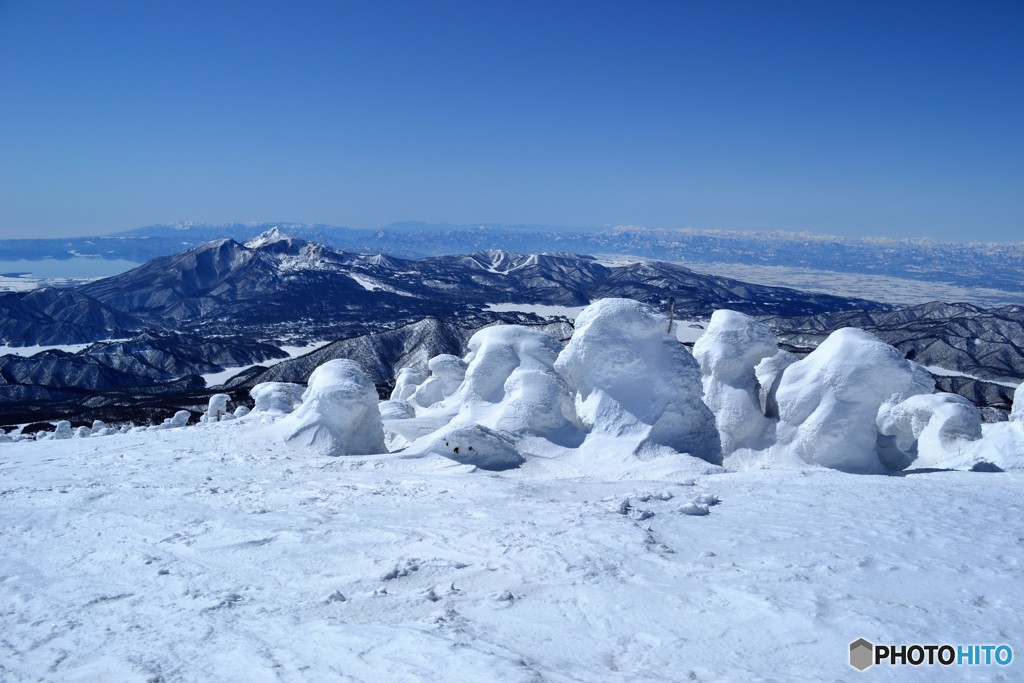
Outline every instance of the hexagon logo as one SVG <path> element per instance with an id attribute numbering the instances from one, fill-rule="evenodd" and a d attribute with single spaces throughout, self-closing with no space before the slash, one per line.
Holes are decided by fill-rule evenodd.
<path id="1" fill-rule="evenodd" d="M 854 668 L 862 672 L 874 664 L 874 647 L 872 643 L 863 638 L 859 638 L 850 644 L 849 659 L 849 664 Z"/>

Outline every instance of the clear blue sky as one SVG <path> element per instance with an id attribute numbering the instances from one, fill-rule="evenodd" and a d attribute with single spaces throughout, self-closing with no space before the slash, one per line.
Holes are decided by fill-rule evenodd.
<path id="1" fill-rule="evenodd" d="M 94 234 L 163 222 L 297 221 L 366 227 L 402 220 L 818 231 L 854 235 L 930 236 L 953 239 L 1024 240 L 1024 3 L 1018 0 L 663 2 L 289 2 L 0 0 L 0 237 Z"/>

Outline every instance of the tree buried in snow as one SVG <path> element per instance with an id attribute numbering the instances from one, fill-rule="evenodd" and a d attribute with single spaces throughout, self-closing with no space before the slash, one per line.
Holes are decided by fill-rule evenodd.
<path id="1" fill-rule="evenodd" d="M 301 404 L 304 387 L 298 384 L 279 382 L 265 382 L 254 385 L 250 391 L 250 396 L 255 402 L 253 413 L 281 414 L 288 414 L 295 410 L 297 406 Z"/>
<path id="2" fill-rule="evenodd" d="M 744 314 L 728 310 L 719 310 L 714 312 L 704 333 L 693 346 L 693 355 L 700 365 L 703 377 L 704 401 L 714 414 L 721 437 L 723 454 L 727 455 L 739 448 L 763 449 L 770 445 L 774 436 L 774 424 L 765 417 L 759 383 L 754 369 L 762 360 L 775 357 L 779 352 L 775 335 L 763 324 Z"/>
<path id="3" fill-rule="evenodd" d="M 893 405 L 887 403 L 881 407 L 876 420 L 880 435 L 892 438 L 896 448 L 905 453 L 916 467 L 940 467 L 946 459 L 971 449 L 976 441 L 983 437 L 982 416 L 977 407 L 959 395 L 947 393 L 915 395 Z"/>
<path id="4" fill-rule="evenodd" d="M 462 383 L 466 372 L 466 364 L 462 359 L 452 355 L 442 354 L 432 358 L 427 362 L 430 375 L 409 394 L 408 400 L 418 406 L 427 407 L 436 404 L 455 393 Z M 414 378 L 407 374 L 404 380 L 409 381 Z"/>
<path id="5" fill-rule="evenodd" d="M 721 464 L 721 446 L 713 414 L 701 400 L 701 377 L 697 362 L 672 334 L 666 334 L 667 318 L 645 304 L 625 299 L 602 299 L 588 306 L 576 319 L 576 331 L 554 365 L 577 394 L 577 415 L 592 436 L 627 437 L 638 456 L 666 448 L 693 455 L 715 464 Z M 586 441 L 581 448 L 587 450 Z"/>
<path id="6" fill-rule="evenodd" d="M 427 378 L 425 374 L 411 367 L 404 367 L 399 370 L 396 377 L 395 386 L 390 396 L 390 400 L 395 401 L 404 401 L 410 398 L 412 395 Z"/>
<path id="7" fill-rule="evenodd" d="M 216 394 L 210 397 L 207 410 L 203 416 L 202 421 L 208 423 L 221 421 L 228 412 L 228 403 L 231 397 L 226 394 Z"/>
<path id="8" fill-rule="evenodd" d="M 868 332 L 854 328 L 844 328 L 833 333 L 808 356 L 784 369 L 776 396 L 780 418 L 774 452 L 793 454 L 805 462 L 853 473 L 878 473 L 886 471 L 876 452 L 877 435 L 876 420 L 880 407 L 895 393 L 907 397 L 933 391 L 934 382 L 928 373 L 915 363 L 904 359 L 898 351 Z"/>
<path id="9" fill-rule="evenodd" d="M 1014 394 L 1011 412 L 1009 416 L 1009 421 L 1024 424 L 1024 382 L 1022 382 L 1016 389 Z"/>
<path id="10" fill-rule="evenodd" d="M 291 414 L 281 419 L 279 423 L 286 443 L 296 448 L 306 448 L 323 455 L 335 456 L 386 453 L 383 426 L 377 405 L 378 397 L 375 386 L 359 365 L 351 360 L 335 359 L 320 366 L 311 374 L 301 405 Z"/>
<path id="11" fill-rule="evenodd" d="M 459 411 L 450 424 L 454 426 L 480 425 L 506 434 L 539 436 L 554 442 L 578 444 L 582 437 L 576 421 L 573 399 L 565 382 L 554 369 L 554 364 L 562 348 L 561 344 L 547 333 L 519 325 L 500 325 L 481 329 L 468 342 L 468 365 L 463 383 L 451 400 L 459 403 Z"/>

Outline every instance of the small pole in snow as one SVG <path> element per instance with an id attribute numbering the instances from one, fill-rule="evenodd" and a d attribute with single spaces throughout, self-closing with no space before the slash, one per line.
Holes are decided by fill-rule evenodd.
<path id="1" fill-rule="evenodd" d="M 670 298 L 669 305 L 669 318 L 667 330 L 667 334 L 671 334 L 674 317 L 674 298 Z"/>

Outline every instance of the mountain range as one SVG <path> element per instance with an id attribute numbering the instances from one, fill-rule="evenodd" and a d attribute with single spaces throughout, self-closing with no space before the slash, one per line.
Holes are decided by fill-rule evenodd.
<path id="1" fill-rule="evenodd" d="M 982 406 L 1007 407 L 1013 381 L 1024 375 L 1024 314 L 1019 306 L 992 311 L 971 306 L 938 304 L 898 309 L 882 303 L 752 284 L 696 272 L 676 264 L 644 260 L 606 260 L 569 253 L 522 254 L 499 250 L 413 259 L 348 252 L 289 235 L 274 227 L 243 242 L 225 236 L 171 255 L 158 257 L 125 273 L 64 290 L 48 289 L 0 294 L 0 343 L 13 347 L 91 344 L 77 353 L 53 349 L 27 357 L 0 355 L 0 412 L 8 422 L 75 414 L 112 406 L 163 405 L 171 399 L 185 406 L 212 392 L 202 377 L 238 367 L 237 377 L 224 376 L 228 388 L 241 392 L 260 380 L 303 381 L 315 366 L 333 357 L 359 358 L 385 394 L 398 367 L 421 364 L 437 353 L 457 353 L 475 329 L 500 322 L 550 326 L 555 315 L 557 337 L 570 336 L 568 311 L 605 297 L 622 297 L 643 301 L 682 318 L 705 318 L 722 307 L 764 318 L 790 349 L 804 354 L 835 329 L 852 325 L 869 329 L 922 364 L 948 370 L 941 381 Z M 333 342 L 304 357 L 292 358 L 283 346 L 306 346 L 311 342 Z M 554 307 L 543 315 L 527 310 L 536 305 Z"/>
<path id="2" fill-rule="evenodd" d="M 382 253 L 411 258 L 497 249 L 521 253 L 560 252 L 587 254 L 628 254 L 669 261 L 800 267 L 836 272 L 880 275 L 1024 293 L 1024 243 L 967 243 L 922 239 L 859 238 L 783 232 L 760 233 L 689 229 L 649 229 L 632 226 L 601 228 L 489 224 L 483 225 L 432 224 L 408 222 L 371 229 L 357 229 L 318 224 L 263 223 L 155 225 L 103 236 L 57 239 L 0 240 L 0 261 L 27 259 L 69 259 L 85 255 L 140 263 L 161 256 L 168 256 L 225 236 L 241 243 L 275 227 L 294 236 L 340 250 L 365 254 Z"/>

